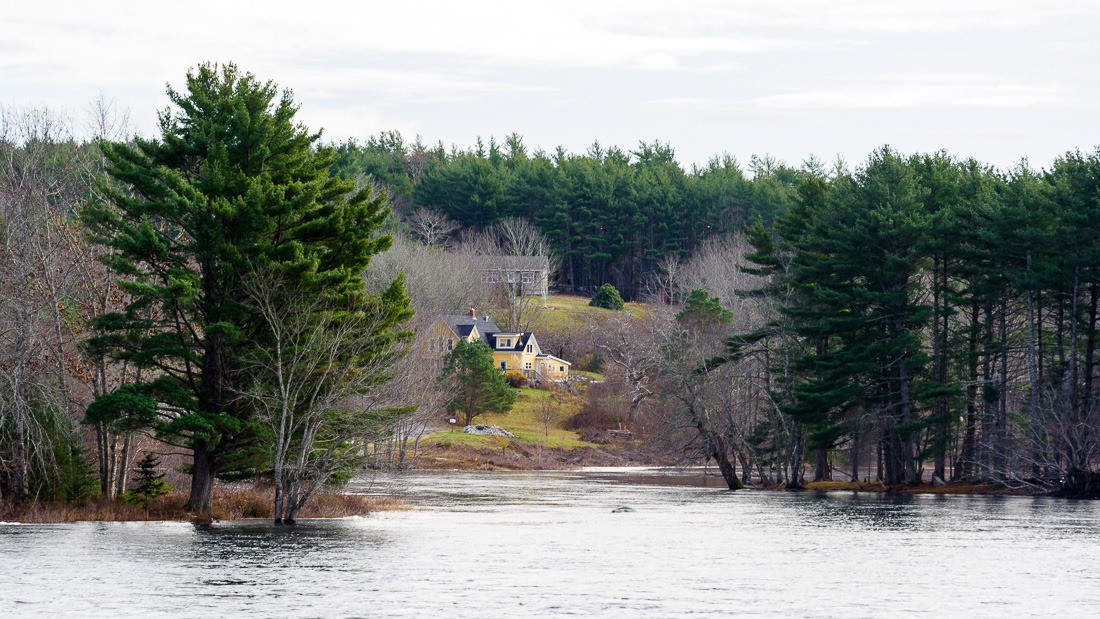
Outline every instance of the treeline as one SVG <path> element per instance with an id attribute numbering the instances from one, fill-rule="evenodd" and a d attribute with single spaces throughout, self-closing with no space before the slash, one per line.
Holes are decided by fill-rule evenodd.
<path id="1" fill-rule="evenodd" d="M 685 259 L 707 238 L 738 229 L 758 218 L 769 222 L 789 211 L 801 179 L 825 174 L 824 166 L 814 158 L 797 170 L 768 157 L 751 159 L 747 174 L 731 157 L 715 157 L 705 166 L 687 171 L 676 161 L 673 149 L 664 143 L 640 144 L 634 152 L 594 144 L 584 153 L 529 151 L 520 136 L 512 134 L 500 144 L 494 139 L 465 150 L 405 142 L 399 133 L 388 131 L 361 143 L 353 140 L 334 145 L 340 157 L 334 169 L 344 177 L 367 177 L 387 188 L 401 213 L 408 215 L 420 208 L 436 211 L 463 228 L 482 230 L 504 219 L 520 218 L 534 223 L 552 244 L 549 250 L 561 259 L 560 282 L 574 290 L 592 291 L 609 282 L 629 298 L 639 298 L 666 258 Z"/>
<path id="2" fill-rule="evenodd" d="M 125 118 L 101 101 L 90 116 L 99 143 L 74 138 L 73 121 L 43 109 L 0 109 L 0 498 L 66 498 L 123 492 L 135 455 L 157 438 L 191 451 L 197 465 L 192 507 L 209 512 L 209 491 L 217 475 L 255 473 L 290 455 L 273 446 L 285 417 L 261 410 L 283 367 L 263 355 L 280 347 L 280 333 L 317 336 L 314 358 L 325 352 L 355 361 L 322 404 L 288 401 L 342 460 L 310 484 L 365 462 L 347 442 L 365 437 L 403 455 L 440 406 L 426 365 L 397 358 L 398 315 L 406 318 L 404 285 L 422 318 L 486 303 L 476 275 L 477 257 L 501 252 L 556 256 L 563 285 L 588 291 L 610 282 L 626 296 L 675 305 L 692 300 L 707 309 L 715 296 L 734 313 L 688 311 L 645 332 L 641 321 L 624 321 L 594 333 L 539 335 L 560 352 L 588 341 L 627 378 L 627 425 L 647 419 L 645 407 L 696 432 L 704 455 L 741 468 L 740 478 L 801 485 L 807 458 L 817 464 L 815 478 L 829 478 L 834 471 L 895 484 L 927 479 L 979 479 L 1047 488 L 1094 483 L 1098 455 L 1097 314 L 1100 304 L 1100 152 L 1066 154 L 1041 172 L 1022 164 L 1006 172 L 944 153 L 905 156 L 883 147 L 853 172 L 811 159 L 798 168 L 754 157 L 746 171 L 728 157 L 685 172 L 665 143 L 642 144 L 633 152 L 593 145 L 585 154 L 529 152 L 518 135 L 461 150 L 405 142 L 395 131 L 326 148 L 291 128 L 281 177 L 264 160 L 270 127 L 289 127 L 293 106 L 251 76 L 204 67 L 172 101 L 180 109 L 165 120 L 161 140 L 125 141 Z M 456 269 L 454 256 L 398 237 L 392 249 L 374 234 L 387 210 L 378 198 L 327 178 L 329 172 L 385 187 L 401 221 L 427 245 L 441 245 L 460 228 L 495 234 L 505 243 L 467 235 L 469 259 Z M 372 396 L 364 417 L 329 425 L 348 384 Z M 205 105 L 206 99 L 254 106 L 256 126 L 242 126 Z M 243 135 L 231 148 L 185 128 L 198 121 Z M 353 317 L 386 337 L 327 340 Z M 364 367 L 392 379 L 384 385 L 348 382 Z M 288 433 L 281 444 L 311 451 L 315 444 Z M 359 312 L 400 305 L 391 321 Z M 344 297 L 316 294 L 336 281 Z M 380 342 L 395 344 L 394 355 L 371 349 Z"/>
<path id="3" fill-rule="evenodd" d="M 888 484 L 919 483 L 926 468 L 939 479 L 977 479 L 1053 488 L 1067 484 L 1088 495 L 1097 495 L 1095 473 L 1100 455 L 1100 414 L 1097 409 L 1097 317 L 1100 301 L 1100 152 L 1068 152 L 1042 173 L 1022 164 L 1006 172 L 943 153 L 907 157 L 883 147 L 853 174 L 802 179 L 794 206 L 770 227 L 757 223 L 747 233 L 754 250 L 746 255 L 746 271 L 767 277 L 767 284 L 745 292 L 773 309 L 772 319 L 729 337 L 725 360 L 766 386 L 756 393 L 773 413 L 737 430 L 732 442 L 772 463 L 782 482 L 799 485 L 803 448 L 817 453 L 817 479 L 829 478 L 835 465 L 852 478 L 878 478 Z"/>
<path id="4" fill-rule="evenodd" d="M 391 238 L 380 231 L 391 209 L 383 195 L 331 175 L 336 152 L 316 145 L 317 136 L 293 121 L 297 109 L 289 94 L 230 65 L 203 65 L 188 73 L 185 88 L 167 91 L 172 106 L 161 114 L 158 138 L 130 138 L 123 114 L 101 100 L 89 112 L 95 140 L 77 139 L 73 117 L 44 108 L 0 108 L 0 510 L 37 501 L 78 500 L 97 494 L 125 500 L 135 456 L 141 452 L 166 454 L 192 477 L 187 511 L 210 517 L 215 479 L 267 478 L 273 480 L 275 521 L 292 522 L 306 501 L 322 485 L 348 478 L 375 456 L 364 447 L 392 444 L 401 427 L 424 426 L 415 416 L 434 390 L 432 376 L 403 359 L 413 334 L 404 326 L 413 313 L 401 276 L 368 282 L 364 276 L 372 257 L 390 248 Z"/>

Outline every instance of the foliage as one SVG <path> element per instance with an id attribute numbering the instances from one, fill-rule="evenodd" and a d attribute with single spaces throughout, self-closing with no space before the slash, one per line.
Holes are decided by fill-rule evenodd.
<path id="1" fill-rule="evenodd" d="M 475 417 L 487 412 L 504 413 L 512 409 L 516 399 L 516 390 L 509 386 L 502 372 L 494 365 L 491 349 L 481 341 L 468 342 L 460 339 L 455 347 L 445 358 L 443 372 L 440 379 L 452 387 L 455 394 L 448 407 L 452 413 L 462 413 L 465 418 L 464 425 L 470 425 Z"/>
<path id="2" fill-rule="evenodd" d="M 135 486 L 128 494 L 128 499 L 135 504 L 139 504 L 148 510 L 152 502 L 158 497 L 166 494 L 172 490 L 171 484 L 165 481 L 165 474 L 156 472 L 160 465 L 160 460 L 154 453 L 148 452 L 137 464 L 136 471 Z"/>
<path id="3" fill-rule="evenodd" d="M 733 318 L 732 311 L 722 306 L 719 298 L 711 296 L 706 290 L 693 289 L 684 303 L 682 310 L 675 315 L 680 322 L 703 325 L 719 323 L 720 324 L 729 324 Z"/>
<path id="4" fill-rule="evenodd" d="M 601 286 L 592 299 L 589 305 L 595 307 L 613 310 L 622 310 L 625 304 L 618 291 L 612 284 L 606 283 Z"/>
<path id="5" fill-rule="evenodd" d="M 527 382 L 527 377 L 521 370 L 509 370 L 505 372 L 504 377 L 507 384 L 512 388 L 517 389 L 526 386 Z"/>
<path id="6" fill-rule="evenodd" d="M 241 288 L 246 274 L 260 267 L 278 270 L 297 285 L 349 307 L 362 301 L 364 288 L 361 276 L 372 256 L 389 246 L 389 238 L 374 235 L 388 213 L 383 198 L 329 174 L 337 155 L 329 148 L 313 149 L 318 137 L 293 120 L 297 111 L 290 93 L 230 66 L 204 64 L 187 75 L 185 92 L 167 89 L 173 107 L 160 113 L 160 140 L 136 139 L 135 144 L 101 143 L 111 176 L 127 189 L 100 187 L 108 199 L 87 204 L 80 217 L 96 240 L 111 250 L 105 263 L 123 278 L 119 285 L 134 298 L 124 311 L 104 314 L 95 323 L 97 334 L 86 343 L 91 354 L 125 361 L 144 373 L 133 389 L 158 403 L 157 437 L 193 450 L 191 509 L 209 513 L 214 476 L 235 473 L 229 465 L 251 461 L 232 455 L 257 446 L 257 427 L 250 411 L 234 401 L 236 365 L 249 347 L 263 344 L 265 336 Z"/>

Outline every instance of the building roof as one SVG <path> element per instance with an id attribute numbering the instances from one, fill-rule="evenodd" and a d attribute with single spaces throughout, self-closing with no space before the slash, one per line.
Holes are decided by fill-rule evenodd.
<path id="1" fill-rule="evenodd" d="M 493 350 L 523 351 L 524 348 L 529 342 L 533 336 L 531 332 L 519 333 L 506 333 L 496 332 L 486 334 L 491 343 L 489 344 Z M 516 338 L 515 344 L 508 348 L 497 348 L 496 341 L 497 336 L 511 337 Z"/>
<path id="2" fill-rule="evenodd" d="M 547 256 L 516 256 L 494 255 L 487 255 L 483 257 L 486 270 L 515 271 L 549 271 L 549 260 Z"/>
<path id="3" fill-rule="evenodd" d="M 472 317 L 469 315 L 446 315 L 441 318 L 451 331 L 460 337 L 465 338 L 469 337 L 476 326 L 481 341 L 492 348 L 494 344 L 488 335 L 492 333 L 500 332 L 500 330 L 492 319 L 487 316 L 482 316 Z"/>

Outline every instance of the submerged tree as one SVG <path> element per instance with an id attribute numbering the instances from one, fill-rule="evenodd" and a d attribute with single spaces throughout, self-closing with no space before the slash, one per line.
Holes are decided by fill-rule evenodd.
<path id="1" fill-rule="evenodd" d="M 297 110 L 291 94 L 238 69 L 235 65 L 204 64 L 187 74 L 185 91 L 167 90 L 172 107 L 160 113 L 160 139 L 137 139 L 134 145 L 102 143 L 110 175 L 129 191 L 104 186 L 107 199 L 88 204 L 81 217 L 98 242 L 112 250 L 105 261 L 121 277 L 120 285 L 133 299 L 124 311 L 105 314 L 96 321 L 97 334 L 88 346 L 145 371 L 133 390 L 157 405 L 157 437 L 193 451 L 192 481 L 188 509 L 209 515 L 215 476 L 251 471 L 258 442 L 257 426 L 250 409 L 234 399 L 236 369 L 246 350 L 263 339 L 263 327 L 242 286 L 245 275 L 258 268 L 275 268 L 294 284 L 350 306 L 364 295 L 362 275 L 372 256 L 389 246 L 389 239 L 375 234 L 388 212 L 383 199 L 368 188 L 352 193 L 355 184 L 329 174 L 336 156 L 330 148 L 313 149 L 319 137 L 294 120 Z"/>

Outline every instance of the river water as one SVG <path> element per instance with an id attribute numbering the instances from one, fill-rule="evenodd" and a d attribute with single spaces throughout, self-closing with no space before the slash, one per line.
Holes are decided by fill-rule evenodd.
<path id="1" fill-rule="evenodd" d="M 409 474 L 356 481 L 351 491 L 403 496 L 421 508 L 358 518 L 307 522 L 291 529 L 276 529 L 266 522 L 233 522 L 202 526 L 180 523 L 84 523 L 60 525 L 0 524 L 0 616 L 86 617 L 90 616 L 491 617 L 561 616 L 656 617 L 701 616 L 864 617 L 1100 617 L 1100 503 L 1017 497 L 905 496 L 842 493 L 729 491 L 699 485 L 702 476 L 631 470 L 568 472 Z"/>

